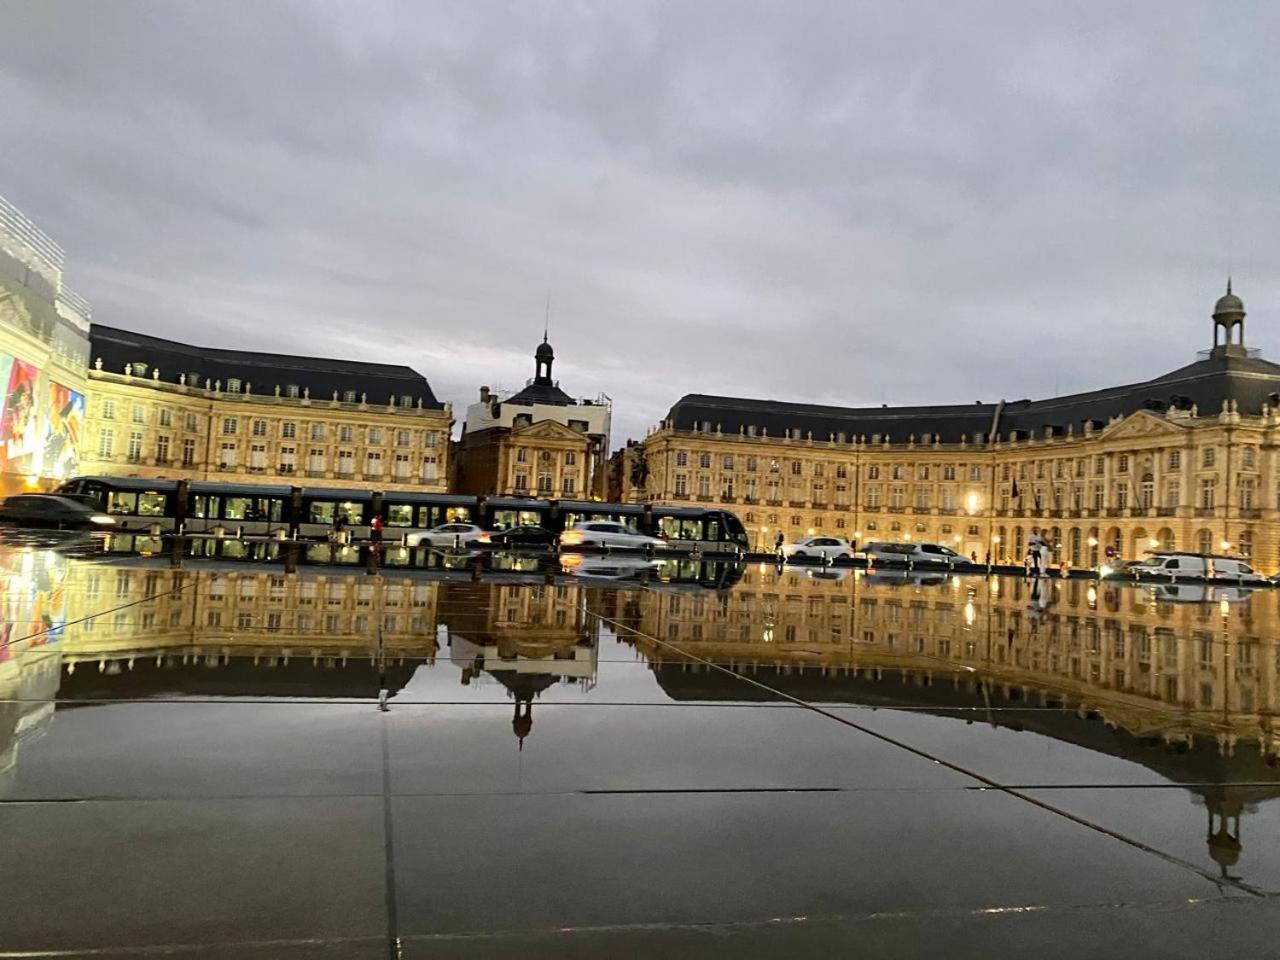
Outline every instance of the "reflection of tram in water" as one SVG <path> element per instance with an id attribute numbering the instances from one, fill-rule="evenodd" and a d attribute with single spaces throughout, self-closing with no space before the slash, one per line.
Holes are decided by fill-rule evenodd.
<path id="1" fill-rule="evenodd" d="M 388 540 L 453 522 L 472 522 L 494 532 L 533 523 L 557 534 L 581 521 L 606 520 L 624 523 L 642 533 L 662 537 L 673 547 L 728 552 L 749 549 L 748 537 L 740 519 L 727 510 L 579 501 L 343 489 L 91 476 L 72 479 L 58 488 L 60 493 L 76 496 L 115 518 L 120 530 L 201 533 L 222 529 L 257 536 L 281 534 L 316 539 L 325 537 L 339 516 L 356 539 L 368 538 L 373 517 L 381 516 Z"/>

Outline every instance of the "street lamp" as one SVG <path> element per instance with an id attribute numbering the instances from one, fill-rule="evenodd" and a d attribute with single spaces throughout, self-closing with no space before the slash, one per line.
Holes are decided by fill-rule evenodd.
<path id="1" fill-rule="evenodd" d="M 1098 538 L 1094 536 L 1090 536 L 1087 540 L 1088 545 L 1092 548 L 1092 547 L 1096 547 L 1100 544 Z"/>
<path id="2" fill-rule="evenodd" d="M 761 525 L 759 529 L 760 537 L 758 543 L 758 548 L 762 553 L 765 548 L 766 544 L 766 536 L 769 530 L 768 525 Z"/>
<path id="3" fill-rule="evenodd" d="M 1220 545 L 1223 552 L 1229 552 L 1231 548 L 1230 542 L 1226 540 L 1223 540 Z"/>

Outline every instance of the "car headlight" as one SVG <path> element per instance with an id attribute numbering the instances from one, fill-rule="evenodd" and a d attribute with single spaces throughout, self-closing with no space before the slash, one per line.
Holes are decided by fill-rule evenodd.
<path id="1" fill-rule="evenodd" d="M 569 531 L 561 535 L 560 540 L 561 544 L 576 545 L 583 543 L 583 533 L 576 531 Z"/>
<path id="2" fill-rule="evenodd" d="M 101 525 L 113 525 L 117 522 L 113 518 L 104 514 L 94 514 L 89 517 L 90 522 Z"/>

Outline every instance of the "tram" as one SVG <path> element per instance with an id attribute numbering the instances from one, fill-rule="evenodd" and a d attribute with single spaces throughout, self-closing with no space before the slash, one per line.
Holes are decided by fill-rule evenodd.
<path id="1" fill-rule="evenodd" d="M 85 476 L 62 483 L 57 492 L 83 500 L 116 519 L 121 532 L 207 533 L 219 530 L 251 536 L 280 536 L 324 540 L 340 516 L 354 539 L 367 539 L 374 515 L 382 517 L 385 538 L 390 540 L 452 522 L 472 522 L 494 532 L 533 523 L 557 534 L 582 521 L 605 520 L 624 523 L 642 533 L 662 537 L 675 549 L 727 552 L 750 549 L 747 532 L 738 517 L 728 510 L 570 500 L 551 500 L 333 488 L 94 476 Z"/>

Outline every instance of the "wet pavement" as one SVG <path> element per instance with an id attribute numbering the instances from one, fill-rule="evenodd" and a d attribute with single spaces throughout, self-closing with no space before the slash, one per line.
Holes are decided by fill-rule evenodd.
<path id="1" fill-rule="evenodd" d="M 378 957 L 857 956 L 1271 956 L 1280 930 L 1280 749 L 1274 720 L 1280 689 L 1280 591 L 1187 591 L 1093 583 L 668 563 L 468 557 L 285 556 L 276 550 L 118 542 L 105 554 L 84 543 L 0 546 L 0 957 Z"/>

